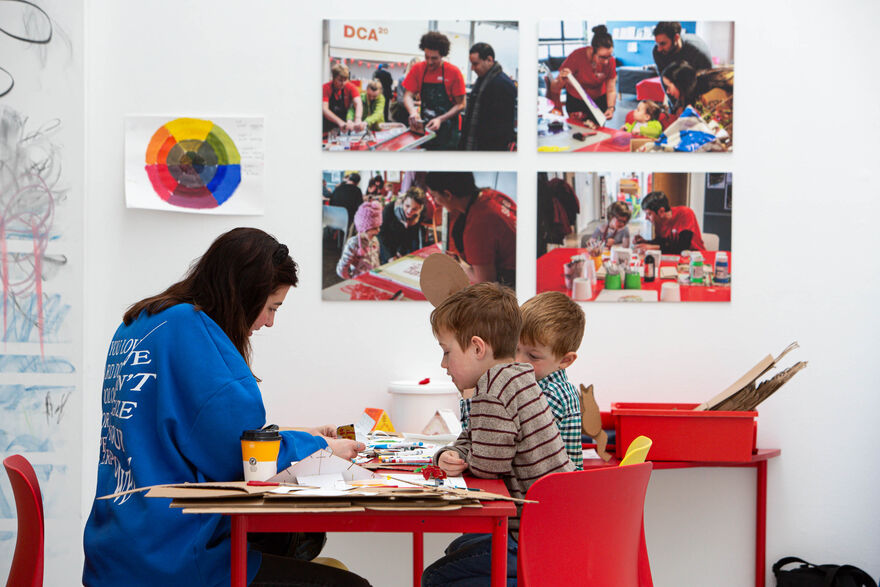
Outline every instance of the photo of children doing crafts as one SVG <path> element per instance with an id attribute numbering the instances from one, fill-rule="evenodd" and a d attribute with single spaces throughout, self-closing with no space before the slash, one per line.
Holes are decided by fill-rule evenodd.
<path id="1" fill-rule="evenodd" d="M 497 282 L 513 288 L 516 283 L 516 235 L 517 185 L 515 172 L 468 172 L 377 170 L 324 171 L 324 181 L 330 195 L 322 195 L 323 259 L 322 299 L 336 301 L 361 300 L 426 300 L 419 281 L 423 260 L 434 253 L 444 252 L 459 264 L 470 283 Z"/>
<path id="2" fill-rule="evenodd" d="M 708 301 L 729 302 L 731 298 L 731 262 L 732 175 L 727 173 L 573 172 L 547 172 L 538 174 L 537 292 L 559 291 L 578 301 L 609 301 L 632 302 Z"/>
<path id="3" fill-rule="evenodd" d="M 539 25 L 538 54 L 538 152 L 727 152 L 733 150 L 734 26 L 733 21 L 590 21 L 542 20 Z"/>

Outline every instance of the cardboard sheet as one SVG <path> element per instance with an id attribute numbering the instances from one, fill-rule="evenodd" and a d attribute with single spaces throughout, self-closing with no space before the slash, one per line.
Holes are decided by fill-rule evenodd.
<path id="1" fill-rule="evenodd" d="M 799 347 L 798 342 L 794 342 L 789 345 L 775 358 L 771 355 L 767 355 L 741 377 L 721 392 L 706 402 L 696 407 L 695 411 L 720 409 L 721 405 L 736 395 L 755 392 L 755 384 L 758 378 L 762 376 L 777 365 L 780 360 L 791 351 Z M 779 377 L 785 373 L 778 374 L 779 379 L 770 380 L 770 385 L 764 388 L 766 395 L 762 397 L 756 402 L 750 401 L 751 409 L 756 406 L 798 371 L 807 365 L 799 363 L 790 369 L 791 373 L 786 377 Z M 735 406 L 731 405 L 727 409 L 731 409 Z M 761 385 L 769 383 L 765 381 Z"/>

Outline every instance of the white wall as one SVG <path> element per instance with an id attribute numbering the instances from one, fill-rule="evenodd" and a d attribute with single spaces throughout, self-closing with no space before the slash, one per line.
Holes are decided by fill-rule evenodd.
<path id="1" fill-rule="evenodd" d="M 880 5 L 872 0 L 843 0 L 832 7 L 818 1 L 715 6 L 676 0 L 662 4 L 640 0 L 602 16 L 736 20 L 736 153 L 710 156 L 587 154 L 536 155 L 533 105 L 536 31 L 538 18 L 581 16 L 584 3 L 564 0 L 549 7 L 488 0 L 482 3 L 448 0 L 436 14 L 430 4 L 337 2 L 330 11 L 365 19 L 384 6 L 398 18 L 520 19 L 520 152 L 478 155 L 321 153 L 318 148 L 321 20 L 329 14 L 325 6 L 274 1 L 202 3 L 164 0 L 142 3 L 90 0 L 87 4 L 87 142 L 85 391 L 83 511 L 86 515 L 94 488 L 100 411 L 98 391 L 106 346 L 126 306 L 174 281 L 217 234 L 240 223 L 258 225 L 286 241 L 302 268 L 302 285 L 290 295 L 276 326 L 255 336 L 255 371 L 261 378 L 271 421 L 287 424 L 353 421 L 365 406 L 388 407 L 387 381 L 438 375 L 440 355 L 428 326 L 428 304 L 321 303 L 319 193 L 321 169 L 390 168 L 504 170 L 519 171 L 519 296 L 522 302 L 534 293 L 535 173 L 539 170 L 733 171 L 736 191 L 732 303 L 671 306 L 587 305 L 588 331 L 570 378 L 595 385 L 601 406 L 617 401 L 702 401 L 730 383 L 760 357 L 798 339 L 802 347 L 791 360 L 808 359 L 811 365 L 760 408 L 758 444 L 784 450 L 769 466 L 768 563 L 792 553 L 817 562 L 849 562 L 880 576 L 880 508 L 876 500 L 880 469 L 872 449 L 878 444 L 878 317 L 873 288 L 880 285 L 869 228 L 878 212 L 875 141 L 880 132 L 871 104 L 880 92 L 873 59 Z M 266 115 L 266 216 L 257 218 L 202 217 L 124 209 L 122 166 L 123 116 L 136 113 Z M 656 585 L 749 586 L 752 574 L 753 475 L 743 470 L 658 471 L 652 478 L 645 515 Z M 407 553 L 410 538 L 388 534 L 381 550 L 358 535 L 332 536 L 329 550 L 379 585 L 407 585 L 409 563 L 379 564 L 381 552 Z M 433 537 L 426 561 L 439 554 L 444 538 Z"/>

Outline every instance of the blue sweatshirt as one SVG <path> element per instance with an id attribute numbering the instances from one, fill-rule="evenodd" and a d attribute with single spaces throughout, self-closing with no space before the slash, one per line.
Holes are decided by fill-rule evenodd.
<path id="1" fill-rule="evenodd" d="M 179 304 L 151 317 L 144 313 L 129 326 L 121 325 L 115 334 L 108 353 L 102 392 L 102 422 L 96 497 L 155 484 L 239 480 L 243 478 L 240 439 L 241 431 L 265 426 L 265 408 L 253 374 L 228 337 L 212 319 L 189 304 Z M 222 515 L 184 514 L 178 509 L 169 509 L 170 499 L 146 498 L 141 491 L 110 500 L 95 500 L 84 533 L 84 586 L 193 585 L 217 586 L 230 584 L 230 520 Z M 324 439 L 301 432 L 283 432 L 278 461 L 279 470 L 327 445 Z M 252 580 L 260 565 L 260 553 L 248 552 L 248 581 Z"/>

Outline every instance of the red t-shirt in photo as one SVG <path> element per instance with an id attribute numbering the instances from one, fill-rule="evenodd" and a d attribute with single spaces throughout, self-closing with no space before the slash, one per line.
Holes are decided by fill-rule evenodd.
<path id="1" fill-rule="evenodd" d="M 594 70 L 592 62 L 593 54 L 593 47 L 587 46 L 576 50 L 569 55 L 561 65 L 560 69 L 567 68 L 571 70 L 572 74 L 590 97 L 597 98 L 606 94 L 606 85 L 609 79 L 616 79 L 616 66 L 613 58 L 603 64 L 599 62 L 600 66 L 598 70 Z M 577 97 L 576 90 L 567 88 L 567 93 Z"/>
<path id="2" fill-rule="evenodd" d="M 322 85 L 322 101 L 329 103 L 332 92 L 337 101 L 341 96 L 344 100 L 344 104 L 346 108 L 349 108 L 354 98 L 360 98 L 360 93 L 357 85 L 350 81 L 346 82 L 340 90 L 334 90 L 332 80 Z"/>
<path id="3" fill-rule="evenodd" d="M 420 93 L 424 77 L 424 83 L 439 83 L 443 81 L 450 100 L 466 94 L 466 87 L 464 78 L 461 71 L 455 66 L 443 60 L 442 65 L 435 70 L 427 70 L 427 62 L 423 61 L 414 64 L 403 82 L 403 88 L 415 94 Z"/>
<path id="4" fill-rule="evenodd" d="M 472 265 L 494 265 L 497 269 L 516 270 L 516 203 L 503 193 L 490 189 L 483 189 L 470 207 L 467 213 L 463 235 L 464 255 L 465 261 Z"/>
<path id="5" fill-rule="evenodd" d="M 693 233 L 690 250 L 706 251 L 705 247 L 695 213 L 689 207 L 683 206 L 672 207 L 670 211 L 672 215 L 668 221 L 662 221 L 659 217 L 655 217 L 654 227 L 656 232 L 656 236 L 663 238 L 674 238 L 684 230 L 688 230 Z"/>

